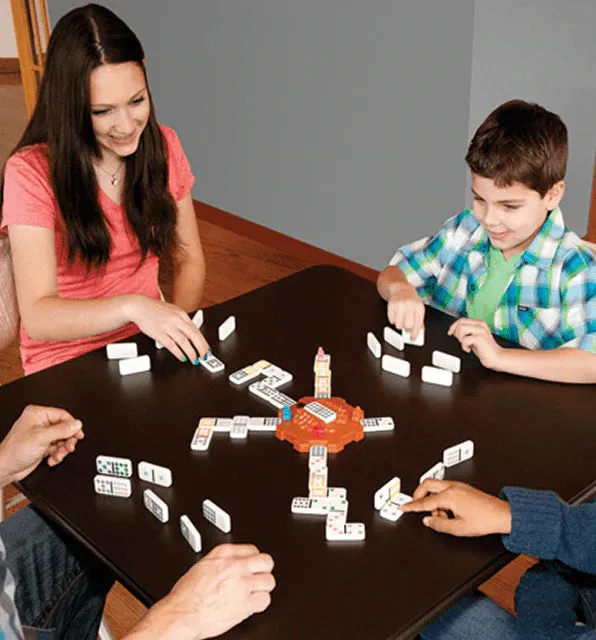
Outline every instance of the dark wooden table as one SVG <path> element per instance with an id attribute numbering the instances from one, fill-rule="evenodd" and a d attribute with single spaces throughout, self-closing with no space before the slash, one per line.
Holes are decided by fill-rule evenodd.
<path id="1" fill-rule="evenodd" d="M 445 334 L 452 319 L 434 310 L 428 310 L 425 347 L 407 347 L 404 356 L 412 362 L 412 376 L 406 380 L 384 372 L 366 348 L 366 332 L 372 330 L 381 339 L 386 310 L 372 283 L 336 267 L 314 267 L 205 311 L 204 334 L 226 365 L 225 373 L 211 377 L 203 368 L 180 364 L 164 350 L 156 352 L 150 338 L 137 336 L 140 352 L 152 355 L 152 372 L 123 378 L 101 350 L 0 388 L 1 427 L 3 436 L 27 403 L 62 406 L 84 421 L 86 437 L 66 462 L 53 470 L 43 465 L 22 483 L 22 489 L 47 516 L 56 521 L 113 568 L 119 579 L 147 605 L 162 597 L 197 558 L 179 532 L 179 515 L 188 513 L 202 534 L 204 551 L 224 541 L 252 542 L 275 557 L 277 585 L 270 609 L 229 632 L 225 637 L 259 639 L 379 639 L 411 637 L 453 602 L 486 579 L 509 559 L 496 535 L 480 539 L 456 539 L 424 529 L 418 515 L 405 516 L 395 524 L 381 518 L 373 507 L 373 493 L 395 474 L 401 477 L 404 492 L 412 493 L 420 475 L 441 458 L 442 449 L 471 437 L 477 445 L 474 459 L 447 471 L 447 478 L 467 481 L 491 493 L 508 484 L 555 490 L 566 500 L 583 500 L 593 491 L 596 438 L 594 387 L 544 383 L 486 371 L 473 356 L 461 355 L 458 343 Z M 228 374 L 263 357 L 293 373 L 294 381 L 282 390 L 296 399 L 313 391 L 313 358 L 319 344 L 331 355 L 333 393 L 361 406 L 367 416 L 393 416 L 397 425 L 394 433 L 369 435 L 329 458 L 329 485 L 348 488 L 349 521 L 364 521 L 368 537 L 361 543 L 327 543 L 323 518 L 291 515 L 290 499 L 308 494 L 307 454 L 300 454 L 270 434 L 250 434 L 247 441 L 233 441 L 225 434 L 216 434 L 207 453 L 192 453 L 188 445 L 200 416 L 274 415 L 274 410 L 243 388 L 228 383 Z M 170 505 L 170 522 L 162 526 L 142 505 L 142 490 L 149 485 L 133 477 L 133 497 L 127 500 L 97 496 L 93 491 L 94 459 L 99 453 L 155 462 L 173 469 L 172 488 L 151 487 Z M 420 369 L 436 348 L 462 356 L 462 370 L 451 389 L 420 383 Z M 232 516 L 232 532 L 226 536 L 202 519 L 201 504 L 206 496 L 227 510 Z M 237 316 L 238 330 L 220 347 L 216 327 L 231 313 Z M 400 355 L 385 343 L 384 352 Z"/>

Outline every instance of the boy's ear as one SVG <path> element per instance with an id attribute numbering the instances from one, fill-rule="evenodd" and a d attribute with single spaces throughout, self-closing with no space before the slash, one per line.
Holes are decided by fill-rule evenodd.
<path id="1" fill-rule="evenodd" d="M 545 201 L 547 205 L 548 210 L 551 211 L 556 208 L 559 204 L 563 196 L 565 189 L 565 182 L 562 180 L 553 185 L 547 193 L 545 197 Z"/>

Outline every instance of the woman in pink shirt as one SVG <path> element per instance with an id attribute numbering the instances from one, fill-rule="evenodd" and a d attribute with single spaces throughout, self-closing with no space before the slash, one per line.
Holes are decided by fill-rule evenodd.
<path id="1" fill-rule="evenodd" d="M 175 131 L 158 125 L 147 82 L 142 45 L 132 31 L 112 12 L 95 4 L 74 9 L 59 20 L 50 39 L 38 103 L 27 129 L 5 166 L 3 184 L 0 190 L 1 230 L 9 233 L 21 320 L 21 357 L 27 375 L 141 331 L 160 342 L 180 360 L 198 364 L 198 357 L 206 357 L 209 346 L 186 312 L 199 307 L 205 278 L 204 259 L 190 192 L 194 177 Z M 172 305 L 159 299 L 158 260 L 173 258 L 174 280 Z"/>

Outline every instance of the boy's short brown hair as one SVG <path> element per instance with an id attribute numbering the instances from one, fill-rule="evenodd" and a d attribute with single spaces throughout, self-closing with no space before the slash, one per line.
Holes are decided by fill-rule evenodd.
<path id="1" fill-rule="evenodd" d="M 503 104 L 490 113 L 475 133 L 469 146 L 465 159 L 472 172 L 486 178 L 492 179 L 498 187 L 509 186 L 515 182 L 521 183 L 540 194 L 543 198 L 552 186 L 565 177 L 568 153 L 568 141 L 567 128 L 559 116 L 536 104 L 518 100 L 513 100 Z"/>

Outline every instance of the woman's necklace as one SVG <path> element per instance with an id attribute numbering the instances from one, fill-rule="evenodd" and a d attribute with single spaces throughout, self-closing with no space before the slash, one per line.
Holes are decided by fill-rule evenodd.
<path id="1" fill-rule="evenodd" d="M 125 162 L 122 162 L 115 172 L 111 173 L 102 167 L 98 164 L 94 162 L 94 165 L 109 176 L 110 176 L 110 184 L 114 187 L 118 186 L 120 179 L 118 175 L 123 167 Z"/>

